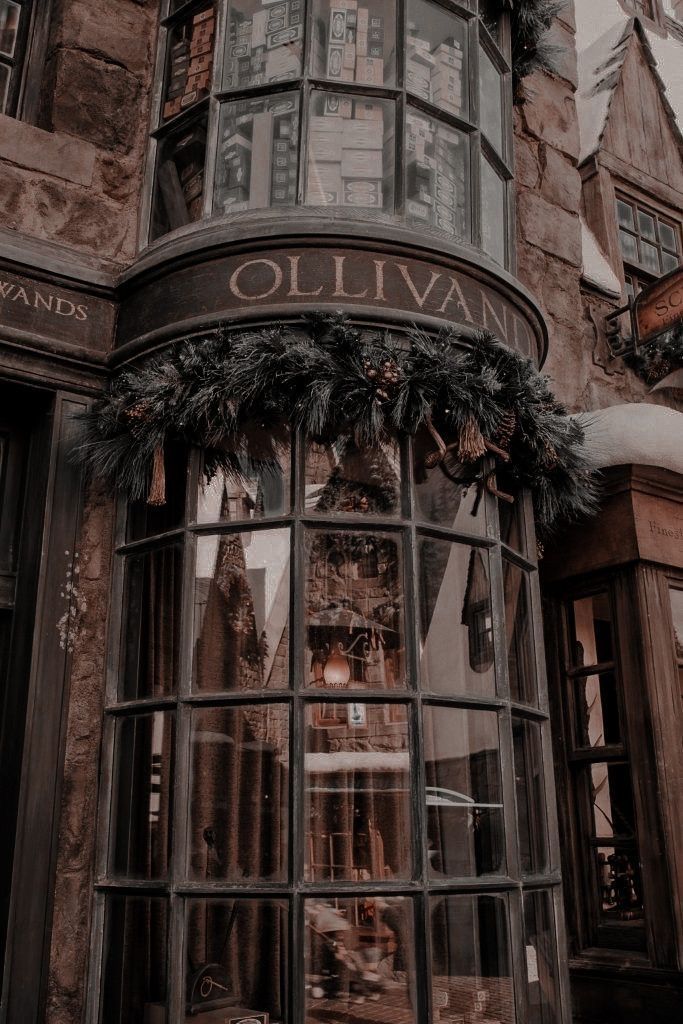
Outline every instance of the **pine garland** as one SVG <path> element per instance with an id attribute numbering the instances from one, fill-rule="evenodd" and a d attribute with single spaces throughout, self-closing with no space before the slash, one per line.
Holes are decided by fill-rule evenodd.
<path id="1" fill-rule="evenodd" d="M 511 13 L 512 63 L 515 96 L 518 101 L 522 98 L 520 88 L 522 80 L 534 72 L 542 70 L 552 74 L 557 72 L 557 58 L 562 49 L 548 41 L 548 33 L 553 21 L 566 6 L 566 0 L 514 0 Z"/>
<path id="2" fill-rule="evenodd" d="M 626 363 L 648 386 L 653 387 L 674 371 L 683 368 L 683 325 L 679 325 L 663 334 L 654 340 L 636 351 L 624 357 Z"/>
<path id="3" fill-rule="evenodd" d="M 167 442 L 178 440 L 205 448 L 205 470 L 210 477 L 219 469 L 239 477 L 244 459 L 266 462 L 276 456 L 283 419 L 319 441 L 349 435 L 360 449 L 374 449 L 392 431 L 414 434 L 422 425 L 431 432 L 435 447 L 426 464 L 435 466 L 451 451 L 482 483 L 489 457 L 505 463 L 514 481 L 533 492 L 538 525 L 547 530 L 556 522 L 594 513 L 596 505 L 595 485 L 582 449 L 583 429 L 553 397 L 546 378 L 526 359 L 504 346 L 488 332 L 465 338 L 454 326 L 433 337 L 413 327 L 400 340 L 383 332 L 360 332 L 341 314 L 311 314 L 299 329 L 285 325 L 233 333 L 223 328 L 204 336 L 183 340 L 139 365 L 119 372 L 107 393 L 84 418 L 84 437 L 78 453 L 93 475 L 125 491 L 131 499 L 163 500 L 163 454 Z M 259 426 L 260 450 L 250 449 L 249 435 L 254 424 Z"/>

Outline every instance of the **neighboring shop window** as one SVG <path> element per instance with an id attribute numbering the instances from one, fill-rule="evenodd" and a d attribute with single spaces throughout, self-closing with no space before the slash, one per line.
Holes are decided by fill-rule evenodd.
<path id="1" fill-rule="evenodd" d="M 499 517 L 495 499 L 454 464 L 425 468 L 434 443 L 426 431 L 407 444 L 390 441 L 370 454 L 343 436 L 327 444 L 283 431 L 275 443 L 255 434 L 252 448 L 233 453 L 242 475 L 203 477 L 200 452 L 190 457 L 187 507 L 185 464 L 175 456 L 164 510 L 133 506 L 117 554 L 115 591 L 123 596 L 105 723 L 105 778 L 112 778 L 100 819 L 104 832 L 97 889 L 99 998 L 94 1016 L 102 1024 L 148 1024 L 182 1019 L 319 1024 L 337 1020 L 405 1022 L 483 1020 L 523 1024 L 560 1021 L 554 901 L 557 882 L 546 817 L 546 776 L 549 736 L 544 680 L 537 670 L 534 640 L 538 611 L 523 495 Z"/>
<path id="2" fill-rule="evenodd" d="M 29 0 L 0 0 L 0 113 L 14 115 L 18 104 L 25 58 L 27 51 L 33 3 Z"/>
<path id="3" fill-rule="evenodd" d="M 581 897 L 587 945 L 623 949 L 644 950 L 644 902 L 632 775 L 625 735 L 624 703 L 621 672 L 617 654 L 618 632 L 610 590 L 606 588 L 577 595 L 566 607 L 568 641 L 564 685 L 568 757 L 572 790 L 570 805 L 574 810 L 574 827 L 583 885 Z"/>
<path id="4" fill-rule="evenodd" d="M 165 20 L 165 62 L 156 131 L 156 166 L 152 206 L 151 238 L 207 217 L 239 217 L 252 211 L 304 205 L 356 216 L 393 216 L 418 228 L 477 245 L 504 266 L 508 253 L 509 183 L 512 177 L 509 35 L 501 6 L 480 0 L 464 2 L 412 0 L 400 5 L 390 0 L 238 0 L 191 3 L 170 2 Z"/>
<path id="5" fill-rule="evenodd" d="M 671 219 L 663 216 L 624 196 L 618 196 L 616 200 L 616 212 L 619 230 L 619 241 L 624 267 L 627 295 L 632 299 L 652 280 L 675 269 L 681 261 L 681 238 L 679 225 Z"/>
<path id="6" fill-rule="evenodd" d="M 681 696 L 683 700 L 683 582 L 675 584 L 670 584 L 669 593 L 674 634 L 674 648 L 679 680 Z"/>

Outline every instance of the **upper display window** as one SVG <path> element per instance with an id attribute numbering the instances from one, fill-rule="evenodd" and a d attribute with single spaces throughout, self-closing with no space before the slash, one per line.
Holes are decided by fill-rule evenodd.
<path id="1" fill-rule="evenodd" d="M 155 115 L 150 240 L 209 218 L 230 218 L 253 211 L 287 207 L 335 208 L 349 217 L 392 219 L 446 238 L 473 244 L 503 266 L 507 263 L 511 139 L 509 41 L 506 17 L 484 0 L 407 0 L 253 0 L 194 0 L 188 3 L 167 3 L 161 42 L 159 99 Z"/>

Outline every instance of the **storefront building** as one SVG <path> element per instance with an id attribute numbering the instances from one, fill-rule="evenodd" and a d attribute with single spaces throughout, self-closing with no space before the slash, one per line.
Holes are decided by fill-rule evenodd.
<path id="1" fill-rule="evenodd" d="M 674 1019 L 683 999 L 681 688 L 681 390 L 651 388 L 620 355 L 604 318 L 680 262 L 683 210 L 682 102 L 665 79 L 683 47 L 683 13 L 673 5 L 611 2 L 591 30 L 589 4 L 568 4 L 549 29 L 559 51 L 557 70 L 522 77 L 519 4 L 500 0 L 181 0 L 104 2 L 0 0 L 0 675 L 2 679 L 2 1021 L 112 1024 L 364 1022 L 543 1024 Z M 597 517 L 554 533 L 539 564 L 532 496 L 516 488 L 491 449 L 476 480 L 452 456 L 436 458 L 431 422 L 367 448 L 347 432 L 331 437 L 257 407 L 237 446 L 208 421 L 203 443 L 165 445 L 154 469 L 163 504 L 116 494 L 78 459 L 87 411 L 111 381 L 167 366 L 169 403 L 187 386 L 174 353 L 209 374 L 208 342 L 280 327 L 288 344 L 341 312 L 344 329 L 401 346 L 455 327 L 463 351 L 484 331 L 552 375 L 554 392 L 572 413 L 591 413 L 586 441 L 606 480 Z M 145 400 L 126 411 L 141 447 L 152 444 Z M 623 127 L 636 90 L 650 116 Z M 388 360 L 376 388 L 381 404 L 398 371 Z"/>

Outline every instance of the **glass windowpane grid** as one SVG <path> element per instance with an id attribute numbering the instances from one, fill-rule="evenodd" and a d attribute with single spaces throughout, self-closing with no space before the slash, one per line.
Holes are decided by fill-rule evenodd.
<path id="1" fill-rule="evenodd" d="M 679 229 L 653 212 L 646 210 L 637 203 L 616 198 L 616 208 L 621 252 L 625 263 L 641 267 L 646 272 L 656 276 L 666 273 L 678 266 L 680 259 Z M 630 274 L 626 274 L 627 292 L 633 298 L 634 289 Z"/>

